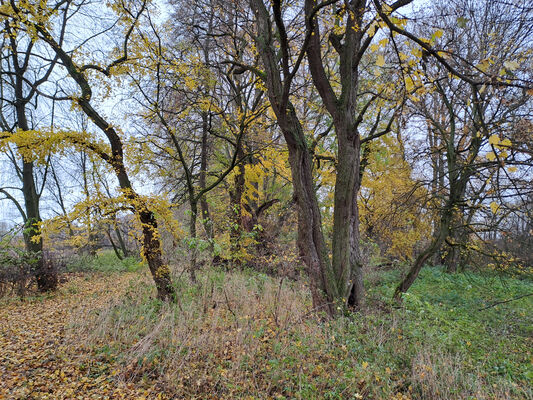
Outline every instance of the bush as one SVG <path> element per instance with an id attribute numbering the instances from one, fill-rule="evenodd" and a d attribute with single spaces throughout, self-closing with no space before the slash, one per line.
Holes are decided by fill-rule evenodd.
<path id="1" fill-rule="evenodd" d="M 27 252 L 14 248 L 10 249 L 0 249 L 0 297 L 10 293 L 15 293 L 21 297 L 23 297 L 34 280 L 36 268 L 39 260 L 39 254 Z"/>

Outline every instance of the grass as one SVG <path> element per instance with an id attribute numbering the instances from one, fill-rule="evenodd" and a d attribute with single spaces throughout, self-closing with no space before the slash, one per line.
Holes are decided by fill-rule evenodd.
<path id="1" fill-rule="evenodd" d="M 139 270 L 143 267 L 143 263 L 139 262 L 139 259 L 135 257 L 127 257 L 121 260 L 118 258 L 112 250 L 104 250 L 97 252 L 96 256 L 84 255 L 73 259 L 67 266 L 67 272 L 101 272 L 105 273 L 124 272 L 135 272 Z"/>
<path id="2" fill-rule="evenodd" d="M 139 280 L 131 285 L 124 297 L 74 324 L 72 328 L 88 335 L 95 351 L 118 359 L 122 366 L 120 378 L 127 381 L 156 382 L 170 398 L 376 399 L 532 399 L 533 370 L 531 362 L 533 297 L 528 297 L 480 310 L 490 304 L 533 292 L 532 282 L 475 273 L 446 274 L 439 268 L 426 268 L 399 309 L 394 309 L 389 301 L 400 271 L 368 271 L 368 308 L 362 313 L 347 315 L 332 321 L 321 321 L 312 312 L 308 291 L 304 283 L 275 279 L 254 272 L 205 270 L 198 285 L 192 285 L 182 276 L 176 279 L 180 302 L 170 305 L 156 301 L 147 271 L 139 272 Z"/>

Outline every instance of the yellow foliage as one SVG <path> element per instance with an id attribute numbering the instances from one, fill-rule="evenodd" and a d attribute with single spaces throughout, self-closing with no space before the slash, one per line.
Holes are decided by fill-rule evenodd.
<path id="1" fill-rule="evenodd" d="M 396 137 L 384 137 L 380 140 L 372 143 L 368 163 L 364 173 L 359 199 L 361 231 L 378 243 L 385 254 L 403 259 L 411 259 L 415 245 L 431 231 L 431 223 L 430 216 L 424 213 L 422 199 L 425 194 L 425 189 L 421 187 L 416 188 L 416 182 L 411 176 L 412 171 L 409 165 L 401 156 L 401 146 Z"/>

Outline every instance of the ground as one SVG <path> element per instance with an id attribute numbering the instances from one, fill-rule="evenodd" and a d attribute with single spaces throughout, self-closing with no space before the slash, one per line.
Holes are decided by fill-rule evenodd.
<path id="1" fill-rule="evenodd" d="M 400 308 L 389 300 L 402 271 L 397 270 L 369 270 L 366 275 L 367 303 L 364 313 L 343 315 L 332 321 L 312 312 L 308 289 L 304 282 L 270 277 L 255 271 L 204 269 L 195 286 L 189 282 L 187 276 L 176 271 L 175 280 L 179 301 L 171 306 L 158 300 L 147 269 L 136 262 L 125 263 L 117 270 L 117 261 L 97 259 L 90 267 L 99 270 L 65 274 L 59 292 L 43 296 L 31 294 L 22 300 L 13 296 L 0 299 L 0 399 L 360 399 L 445 400 L 532 399 L 533 284 L 529 278 L 470 272 L 449 275 L 439 268 L 425 268 Z"/>
<path id="2" fill-rule="evenodd" d="M 68 275 L 68 280 L 56 294 L 22 300 L 11 299 L 7 304 L 2 304 L 0 311 L 0 399 L 142 399 L 146 397 L 155 397 L 156 388 L 141 388 L 136 384 L 128 384 L 116 377 L 119 370 L 113 358 L 97 356 L 81 337 L 76 337 L 68 328 L 70 322 L 89 312 L 105 306 L 110 301 L 122 295 L 125 287 L 134 274 L 125 273 L 112 276 L 99 274 L 82 275 L 82 274 Z"/>

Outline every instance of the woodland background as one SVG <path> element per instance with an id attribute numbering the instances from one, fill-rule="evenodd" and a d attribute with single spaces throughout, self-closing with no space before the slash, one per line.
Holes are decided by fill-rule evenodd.
<path id="1" fill-rule="evenodd" d="M 0 293 L 3 318 L 1 371 L 9 376 L 0 387 L 7 398 L 67 398 L 80 389 L 87 397 L 162 398 L 531 398 L 531 325 L 533 249 L 533 41 L 533 7 L 526 1 L 381 1 L 145 0 L 88 1 L 84 0 L 27 1 L 1 0 L 0 5 L 0 200 L 3 218 L 0 228 Z M 47 364 L 35 354 L 41 341 L 50 344 Z"/>

